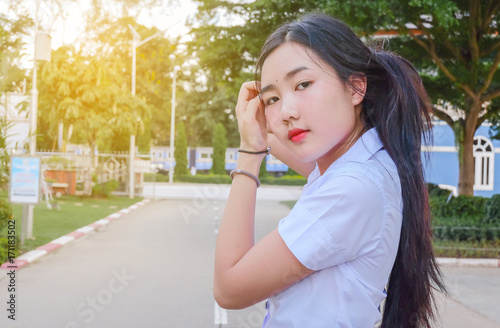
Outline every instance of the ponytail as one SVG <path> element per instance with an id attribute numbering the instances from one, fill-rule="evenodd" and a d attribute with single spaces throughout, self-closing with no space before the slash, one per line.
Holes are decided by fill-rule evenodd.
<path id="1" fill-rule="evenodd" d="M 434 317 L 434 307 L 433 288 L 446 291 L 439 268 L 433 254 L 428 191 L 424 180 L 421 156 L 421 143 L 431 141 L 430 103 L 418 73 L 408 61 L 391 53 L 382 51 L 374 53 L 366 72 L 368 86 L 364 106 L 365 124 L 369 127 L 376 127 L 384 147 L 397 166 L 401 183 L 403 204 L 403 218 L 400 241 L 397 256 L 389 279 L 388 292 L 383 314 L 382 328 L 405 327 L 431 327 L 431 322 Z"/>
<path id="2" fill-rule="evenodd" d="M 268 38 L 262 49 L 257 65 L 257 73 L 269 54 L 284 43 L 293 42 L 312 50 L 319 59 L 333 68 L 342 82 L 353 87 L 350 83 L 353 76 L 366 78 L 367 85 L 363 103 L 362 118 L 366 130 L 375 127 L 386 150 L 396 165 L 401 182 L 403 205 L 403 217 L 399 247 L 388 285 L 388 291 L 382 318 L 382 328 L 430 328 L 434 313 L 433 288 L 446 293 L 441 273 L 433 255 L 428 192 L 424 179 L 421 157 L 422 138 L 426 142 L 431 140 L 430 102 L 419 75 L 408 61 L 390 52 L 370 50 L 345 23 L 322 14 L 312 14 L 304 17 L 300 20 L 281 26 Z"/>

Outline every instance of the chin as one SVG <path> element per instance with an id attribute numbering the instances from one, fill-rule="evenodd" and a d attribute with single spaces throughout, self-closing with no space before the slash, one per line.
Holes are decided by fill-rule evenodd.
<path id="1" fill-rule="evenodd" d="M 305 149 L 304 149 L 296 150 L 298 149 L 292 150 L 292 152 L 297 159 L 302 162 L 311 162 L 315 161 L 322 156 L 309 152 L 306 145 Z"/>

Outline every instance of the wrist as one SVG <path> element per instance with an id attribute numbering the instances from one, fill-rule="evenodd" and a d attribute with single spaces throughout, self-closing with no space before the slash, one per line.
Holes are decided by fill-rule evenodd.
<path id="1" fill-rule="evenodd" d="M 238 156 L 237 164 L 236 168 L 239 169 L 247 171 L 257 176 L 260 170 L 261 163 L 265 156 L 265 154 L 253 154 L 239 153 Z"/>

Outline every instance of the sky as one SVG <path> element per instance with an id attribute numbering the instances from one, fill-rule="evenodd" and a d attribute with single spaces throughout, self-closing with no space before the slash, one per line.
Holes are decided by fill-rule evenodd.
<path id="1" fill-rule="evenodd" d="M 161 30 L 165 29 L 175 23 L 175 25 L 169 28 L 166 34 L 173 37 L 187 35 L 188 29 L 184 24 L 187 18 L 195 14 L 197 6 L 192 0 L 177 0 L 176 5 L 169 8 L 170 13 L 166 15 L 164 13 L 149 15 L 144 10 L 138 18 L 138 23 L 150 27 L 155 26 Z M 56 49 L 62 45 L 70 43 L 77 39 L 80 34 L 83 30 L 84 24 L 84 17 L 80 14 L 90 8 L 90 0 L 80 0 L 68 6 L 68 17 L 63 29 L 63 24 L 58 24 L 59 28 L 52 33 L 52 49 Z M 141 36 L 145 38 L 149 36 Z"/>
<path id="2" fill-rule="evenodd" d="M 73 2 L 69 1 L 65 3 L 65 12 L 67 15 L 66 20 L 58 19 L 54 21 L 48 2 L 43 0 L 39 0 L 40 2 L 39 18 L 40 26 L 39 30 L 45 32 L 50 32 L 51 40 L 51 48 L 55 50 L 63 45 L 72 43 L 79 39 L 83 32 L 85 23 L 85 17 L 81 14 L 90 9 L 90 0 L 78 0 Z M 181 35 L 181 42 L 186 40 L 186 36 L 189 30 L 185 25 L 186 19 L 195 15 L 197 6 L 193 0 L 171 0 L 175 4 L 171 6 L 165 6 L 166 10 L 150 12 L 142 11 L 138 18 L 137 22 L 145 26 L 150 27 L 154 26 L 161 30 L 168 29 L 165 36 L 174 38 Z M 34 38 L 32 33 L 26 37 L 26 45 L 23 52 L 27 55 L 21 59 L 21 66 L 28 68 L 32 67 L 33 63 L 33 48 Z M 35 17 L 36 0 L 23 0 L 18 3 L 17 9 L 21 11 L 23 10 L 28 11 L 31 17 Z M 10 16 L 16 16 L 16 12 L 8 11 L 8 4 L 10 0 L 0 0 L 0 12 L 6 13 Z M 141 35 L 142 40 L 150 36 L 148 35 Z"/>

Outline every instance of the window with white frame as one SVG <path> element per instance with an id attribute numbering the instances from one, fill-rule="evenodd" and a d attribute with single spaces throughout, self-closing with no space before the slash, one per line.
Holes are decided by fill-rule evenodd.
<path id="1" fill-rule="evenodd" d="M 235 157 L 236 153 L 232 151 L 226 151 L 226 161 L 235 161 L 236 159 Z"/>
<path id="2" fill-rule="evenodd" d="M 199 158 L 197 161 L 205 162 L 209 162 L 212 160 L 213 150 L 208 148 L 203 148 L 205 149 L 197 149 L 198 155 L 199 153 Z"/>
<path id="3" fill-rule="evenodd" d="M 212 154 L 210 153 L 204 152 L 200 154 L 201 156 L 201 158 L 206 159 L 212 158 L 211 157 Z"/>
<path id="4" fill-rule="evenodd" d="M 493 190 L 494 172 L 494 150 L 492 142 L 488 139 L 482 136 L 476 136 L 474 139 L 473 149 L 473 153 L 475 164 L 475 173 L 474 190 Z"/>

